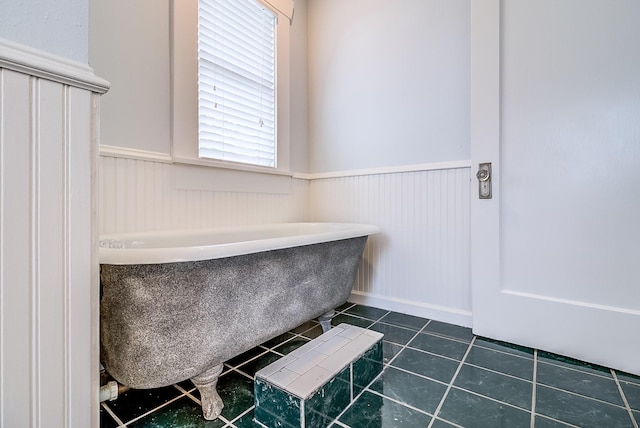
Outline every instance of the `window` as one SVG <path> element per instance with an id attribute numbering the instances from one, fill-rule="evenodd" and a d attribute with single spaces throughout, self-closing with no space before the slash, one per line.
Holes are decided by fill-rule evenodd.
<path id="1" fill-rule="evenodd" d="M 263 7 L 277 15 L 274 40 L 276 44 L 275 103 L 276 120 L 274 141 L 276 145 L 274 167 L 201 157 L 200 152 L 199 123 L 200 119 L 199 104 L 199 70 L 198 50 L 199 14 L 208 14 L 200 9 L 200 0 L 171 0 L 170 4 L 171 28 L 170 54 L 171 64 L 171 156 L 174 163 L 208 167 L 208 174 L 217 176 L 207 181 L 207 185 L 213 189 L 217 189 L 220 183 L 226 183 L 233 180 L 226 175 L 233 175 L 232 171 L 242 171 L 247 173 L 242 176 L 252 177 L 247 188 L 256 187 L 254 182 L 258 182 L 264 174 L 289 176 L 290 159 L 291 105 L 291 77 L 290 72 L 291 42 L 290 38 L 294 8 L 294 0 L 251 0 L 250 6 Z M 239 2 L 246 3 L 250 0 L 214 0 L 220 4 L 229 4 L 235 8 Z"/>
<path id="2" fill-rule="evenodd" d="M 277 19 L 274 13 L 254 0 L 199 0 L 198 5 L 198 157 L 270 167 L 276 167 L 276 33 Z"/>

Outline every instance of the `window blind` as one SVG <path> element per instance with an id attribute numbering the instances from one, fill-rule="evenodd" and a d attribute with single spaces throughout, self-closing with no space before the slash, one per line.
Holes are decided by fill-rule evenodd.
<path id="1" fill-rule="evenodd" d="M 276 16 L 254 0 L 199 0 L 198 49 L 199 157 L 216 159 L 272 167 L 276 167 L 276 112 L 275 81 L 276 77 L 275 42 Z"/>

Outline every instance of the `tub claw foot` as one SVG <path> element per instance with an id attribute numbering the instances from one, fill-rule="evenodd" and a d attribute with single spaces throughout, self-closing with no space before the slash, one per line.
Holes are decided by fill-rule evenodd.
<path id="1" fill-rule="evenodd" d="M 330 330 L 331 328 L 331 321 L 335 313 L 335 311 L 334 310 L 330 310 L 319 317 L 318 320 L 322 328 L 323 332 L 324 333 Z"/>
<path id="2" fill-rule="evenodd" d="M 206 420 L 214 420 L 221 414 L 224 404 L 216 389 L 218 378 L 223 369 L 223 365 L 220 364 L 190 379 L 194 384 L 200 393 L 203 415 Z"/>

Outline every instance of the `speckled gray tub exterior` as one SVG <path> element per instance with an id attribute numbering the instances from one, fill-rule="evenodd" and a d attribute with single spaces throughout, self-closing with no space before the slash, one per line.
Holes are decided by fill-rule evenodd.
<path id="1" fill-rule="evenodd" d="M 367 236 L 211 260 L 158 264 L 112 265 L 102 264 L 100 273 L 102 289 L 101 308 L 101 359 L 108 372 L 119 382 L 133 388 L 157 388 L 199 376 L 219 366 L 225 361 L 299 325 L 323 314 L 346 302 L 349 297 Z"/>

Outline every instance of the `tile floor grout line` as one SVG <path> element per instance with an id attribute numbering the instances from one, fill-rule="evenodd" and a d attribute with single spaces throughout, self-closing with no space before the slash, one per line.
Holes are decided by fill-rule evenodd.
<path id="1" fill-rule="evenodd" d="M 448 356 L 424 350 L 407 345 L 406 347 L 409 349 L 423 353 L 431 355 L 442 358 L 453 361 L 458 362 L 461 360 Z M 468 342 L 466 345 L 468 346 Z"/>
<path id="2" fill-rule="evenodd" d="M 514 357 L 531 361 L 534 358 L 531 356 L 527 356 L 509 352 L 503 350 L 492 348 L 487 347 L 477 342 L 473 345 L 477 348 L 479 348 L 485 351 L 491 351 L 502 354 Z"/>
<path id="3" fill-rule="evenodd" d="M 270 349 L 262 347 L 262 345 L 257 346 L 266 350 L 265 351 L 245 361 L 238 365 L 231 365 L 226 362 L 222 363 L 231 369 L 232 370 L 243 365 L 247 363 L 255 360 L 264 355 L 270 351 Z"/>
<path id="4" fill-rule="evenodd" d="M 229 371 L 234 371 L 252 380 L 252 381 L 254 380 L 254 376 L 251 376 L 247 373 L 246 373 L 239 368 L 233 368 Z"/>
<path id="5" fill-rule="evenodd" d="M 623 389 L 617 376 L 617 375 L 613 369 L 610 369 L 612 375 L 616 383 L 618 390 L 625 405 L 626 409 L 630 416 L 634 428 L 638 428 L 638 424 L 636 420 L 632 410 L 627 399 Z"/>
<path id="6" fill-rule="evenodd" d="M 174 387 L 179 391 L 184 394 L 188 394 L 197 388 L 195 388 L 195 387 L 189 390 L 187 390 L 183 388 L 179 385 L 177 384 L 173 384 Z"/>
<path id="7" fill-rule="evenodd" d="M 426 331 L 421 334 L 423 334 L 435 337 L 449 340 L 454 341 L 458 343 L 462 343 L 466 345 L 470 342 L 467 340 L 451 336 L 447 336 L 447 335 L 441 333 L 437 333 Z"/>
<path id="8" fill-rule="evenodd" d="M 460 361 L 457 368 L 444 393 L 439 403 L 434 412 L 434 418 L 429 422 L 428 428 L 432 428 L 435 421 L 452 387 L 454 382 L 458 375 L 463 365 L 465 360 L 470 352 L 475 341 L 477 337 L 474 337 L 469 344 L 466 351 L 464 355 Z"/>
<path id="9" fill-rule="evenodd" d="M 287 339 L 282 342 L 276 344 L 275 346 L 269 347 L 264 346 L 264 344 L 261 345 L 269 351 L 280 353 L 276 351 L 273 350 L 276 348 L 295 339 L 298 335 L 299 334 L 293 333 L 292 332 L 292 336 L 294 336 Z M 291 332 L 286 332 L 282 334 L 290 333 Z"/>
<path id="10" fill-rule="evenodd" d="M 460 387 L 461 386 L 451 385 L 452 388 L 457 390 L 471 394 L 499 404 L 529 413 L 530 413 L 530 410 L 526 408 L 517 406 L 517 405 L 509 403 L 487 395 L 484 395 L 478 392 Z"/>
<path id="11" fill-rule="evenodd" d="M 201 401 L 192 394 L 189 392 L 189 393 L 184 394 L 198 405 L 201 406 L 203 406 L 202 405 Z"/>
<path id="12" fill-rule="evenodd" d="M 470 367 L 478 368 L 484 370 L 488 371 L 492 373 L 502 375 L 509 378 L 526 382 L 530 383 L 534 382 L 532 380 L 524 378 L 503 372 L 497 370 L 474 364 L 467 362 L 463 363 Z"/>
<path id="13" fill-rule="evenodd" d="M 231 422 L 226 418 L 221 415 L 220 415 L 216 418 L 218 419 L 225 423 L 224 427 L 231 425 Z"/>
<path id="14" fill-rule="evenodd" d="M 537 360 L 538 350 L 534 349 L 533 369 L 532 390 L 531 407 L 531 411 L 530 428 L 535 428 L 535 420 L 536 398 L 536 393 L 537 371 Z"/>
<path id="15" fill-rule="evenodd" d="M 577 425 L 572 424 L 552 417 L 542 414 L 538 414 L 536 415 L 544 419 L 548 419 L 549 420 L 563 425 L 572 428 L 584 428 Z"/>
<path id="16" fill-rule="evenodd" d="M 375 395 L 377 395 L 388 400 L 401 405 L 410 409 L 426 415 L 432 417 L 434 417 L 434 415 L 424 410 L 418 408 L 410 404 L 406 403 L 403 402 L 395 398 L 384 395 L 384 394 L 366 387 L 366 391 Z"/>
<path id="17" fill-rule="evenodd" d="M 385 314 L 380 317 L 376 319 L 370 324 L 366 327 L 362 327 L 368 329 L 375 324 L 380 323 L 386 325 L 395 327 L 414 332 L 417 331 L 416 329 L 387 322 L 381 320 L 388 315 L 393 311 L 388 310 Z M 341 314 L 368 321 L 372 321 L 372 319 L 363 316 L 349 313 L 345 311 L 352 308 L 350 307 L 344 311 L 334 315 L 334 317 Z M 418 330 L 424 333 L 423 331 L 426 326 L 433 320 L 427 318 L 427 324 Z M 427 332 L 424 334 L 432 334 Z M 415 318 L 421 318 L 420 316 Z"/>
<path id="18" fill-rule="evenodd" d="M 347 310 L 353 308 L 353 307 L 359 305 L 355 303 L 350 303 L 352 304 L 348 307 L 340 311 L 336 311 L 339 313 L 343 313 Z M 351 302 L 347 302 L 345 303 L 349 303 Z"/>
<path id="19" fill-rule="evenodd" d="M 486 350 L 497 352 L 503 354 L 529 360 L 533 360 L 533 357 L 526 356 L 517 354 L 510 352 L 493 348 L 488 347 L 481 344 L 476 343 L 474 346 L 481 349 Z"/>
<path id="20" fill-rule="evenodd" d="M 303 339 L 309 341 L 314 340 L 306 336 L 304 336 L 304 333 L 306 333 L 311 330 L 315 329 L 318 326 L 315 326 L 311 328 L 299 333 L 294 333 L 295 335 L 296 336 L 292 339 Z"/>
<path id="21" fill-rule="evenodd" d="M 143 418 L 159 410 L 180 399 L 190 394 L 180 394 L 180 395 L 176 397 L 147 412 L 132 419 L 128 421 L 124 424 L 126 426 Z"/>
<path id="22" fill-rule="evenodd" d="M 114 420 L 117 424 L 118 427 L 123 426 L 124 424 L 120 418 L 105 404 L 107 403 L 100 403 L 101 405 L 105 410 Z"/>
<path id="23" fill-rule="evenodd" d="M 543 386 L 547 388 L 552 389 L 556 391 L 562 392 L 586 399 L 596 401 L 600 403 L 610 405 L 622 409 L 626 410 L 625 406 L 613 403 L 597 398 L 592 397 L 572 391 L 571 391 L 542 383 L 538 382 L 536 383 L 540 386 Z"/>
<path id="24" fill-rule="evenodd" d="M 620 381 L 623 382 L 631 384 L 634 384 L 632 385 L 640 387 L 640 380 L 631 379 L 633 380 L 625 379 L 624 379 Z M 616 374 L 617 376 L 617 373 Z"/>
<path id="25" fill-rule="evenodd" d="M 447 424 L 457 428 L 465 428 L 465 427 L 454 422 L 438 417 L 433 417 L 434 424 L 435 422 L 436 421 L 441 421 L 446 423 Z"/>
<path id="26" fill-rule="evenodd" d="M 539 361 L 540 363 L 551 366 L 565 369 L 583 374 L 586 374 L 594 376 L 605 379 L 612 380 L 612 378 L 602 374 L 591 372 L 593 371 L 582 370 L 578 368 L 570 367 L 566 365 L 557 364 L 552 362 L 546 361 Z"/>
<path id="27" fill-rule="evenodd" d="M 251 406 L 243 412 L 241 413 L 229 422 L 231 424 L 235 426 L 235 422 L 236 422 L 247 414 L 252 410 L 255 409 L 255 405 L 253 405 Z"/>
<path id="28" fill-rule="evenodd" d="M 239 372 L 248 376 L 249 375 L 241 371 L 241 367 L 248 363 L 258 359 L 259 358 L 264 356 L 269 353 L 273 353 L 278 355 L 279 357 L 283 357 L 286 355 L 277 350 L 276 352 L 275 348 L 292 340 L 296 338 L 299 335 L 293 335 L 295 336 L 283 342 L 272 348 L 268 348 L 261 345 L 257 346 L 266 350 L 265 351 L 256 356 L 249 359 L 245 361 L 238 365 L 234 366 L 224 363 L 230 369 L 227 371 L 235 371 Z M 223 375 L 227 373 L 225 372 Z"/>
<path id="29" fill-rule="evenodd" d="M 357 315 L 346 312 L 348 309 L 341 313 L 344 315 L 348 315 L 364 319 L 369 321 L 372 319 L 366 317 L 362 315 Z M 385 314 L 380 317 L 376 318 L 373 322 L 373 324 L 377 323 L 379 321 L 383 318 L 390 314 L 392 312 L 385 309 L 382 310 L 387 312 L 385 312 Z M 336 316 L 336 314 L 334 314 L 332 318 Z"/>
<path id="30" fill-rule="evenodd" d="M 345 312 L 339 314 L 333 315 L 335 316 L 331 318 L 333 319 L 336 315 L 345 315 L 367 321 L 370 321 L 370 324 L 366 327 L 361 327 L 367 329 L 368 329 L 374 324 L 378 323 L 383 317 L 387 315 L 392 311 L 388 311 L 385 314 L 377 319 L 373 320 L 372 319 L 357 315 Z"/>
<path id="31" fill-rule="evenodd" d="M 411 343 L 418 335 L 422 333 L 422 332 L 431 322 L 430 318 L 422 328 L 415 333 L 410 340 L 408 340 L 406 344 L 402 345 L 403 344 L 397 344 L 402 346 L 402 349 L 392 357 L 386 365 L 387 367 L 390 366 L 393 361 L 408 347 L 409 347 L 409 343 Z M 412 330 L 410 331 L 414 331 L 416 330 Z M 384 341 L 384 336 L 383 339 Z M 396 342 L 391 342 L 394 343 Z"/>
<path id="32" fill-rule="evenodd" d="M 423 374 L 417 373 L 401 367 L 395 366 L 389 366 L 389 367 L 402 372 L 416 376 L 445 386 L 449 385 L 447 384 L 449 383 L 433 378 L 432 378 Z"/>
<path id="33" fill-rule="evenodd" d="M 431 322 L 430 318 L 423 327 L 415 333 L 413 337 L 405 344 L 396 344 L 403 347 L 385 364 L 383 364 L 383 370 L 389 367 L 393 367 L 395 369 L 409 373 L 426 379 L 431 380 L 444 384 L 443 382 L 435 379 L 432 379 L 426 376 L 412 372 L 403 368 L 398 367 L 394 366 L 391 366 L 392 362 L 395 361 L 398 356 L 407 348 L 414 349 L 407 345 L 416 338 Z"/>
<path id="34" fill-rule="evenodd" d="M 393 327 L 413 332 L 420 332 L 424 334 L 428 334 L 423 332 L 424 328 L 433 320 L 429 319 L 426 325 L 419 329 L 412 328 L 395 324 L 392 324 L 387 322 L 381 321 L 382 318 L 376 321 L 368 327 L 366 328 L 370 328 L 373 324 L 384 324 L 384 325 Z"/>

